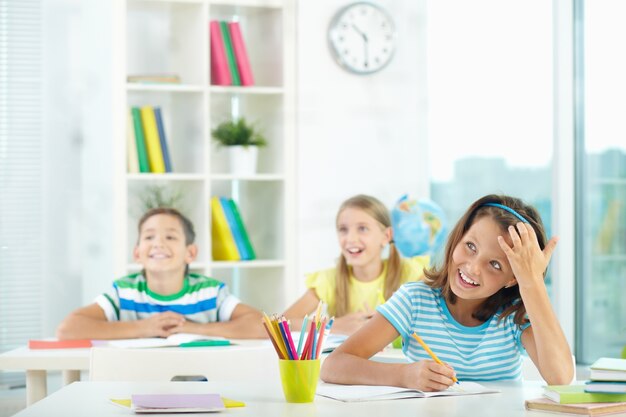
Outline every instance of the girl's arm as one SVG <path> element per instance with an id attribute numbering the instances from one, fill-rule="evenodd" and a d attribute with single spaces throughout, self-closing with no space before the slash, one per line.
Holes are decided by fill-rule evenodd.
<path id="1" fill-rule="evenodd" d="M 315 311 L 320 301 L 314 289 L 311 288 L 299 299 L 282 314 L 290 321 L 290 328 L 294 331 L 300 331 L 304 316 Z M 366 321 L 372 317 L 374 311 L 364 308 L 364 310 L 358 312 L 350 313 L 340 317 L 335 318 L 332 332 L 338 334 L 351 335 L 365 324 Z"/>
<path id="2" fill-rule="evenodd" d="M 380 385 L 398 386 L 419 389 L 426 391 L 435 391 L 444 390 L 454 383 L 452 379 L 454 373 L 452 369 L 448 367 L 429 360 L 412 363 L 385 363 L 368 360 L 369 358 L 393 341 L 398 335 L 396 329 L 378 312 L 369 321 L 325 359 L 321 371 L 321 378 L 327 382 L 343 384 Z"/>
<path id="3" fill-rule="evenodd" d="M 572 381 L 574 373 L 571 352 L 567 341 L 550 303 L 544 280 L 543 274 L 546 269 L 558 239 L 553 237 L 541 251 L 534 229 L 527 223 L 517 223 L 517 229 L 511 226 L 509 231 L 513 244 L 512 248 L 506 243 L 502 237 L 498 238 L 500 245 L 506 254 L 518 284 L 521 296 L 531 324 L 521 335 L 522 343 L 544 379 L 550 385 L 561 385 L 568 384 Z"/>
<path id="4" fill-rule="evenodd" d="M 290 321 L 290 329 L 293 331 L 300 331 L 305 314 L 306 315 L 314 311 L 317 307 L 320 301 L 314 289 L 310 288 L 293 304 L 282 314 Z"/>

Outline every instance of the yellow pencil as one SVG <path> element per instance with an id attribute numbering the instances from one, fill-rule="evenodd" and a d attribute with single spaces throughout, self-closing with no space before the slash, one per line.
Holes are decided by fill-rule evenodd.
<path id="1" fill-rule="evenodd" d="M 413 337 L 423 348 L 431 357 L 434 361 L 440 364 L 444 365 L 444 364 L 429 347 L 421 338 L 418 334 L 414 332 L 412 335 Z M 459 383 L 458 382 L 457 378 L 453 376 L 453 378 L 452 378 L 454 382 Z"/>

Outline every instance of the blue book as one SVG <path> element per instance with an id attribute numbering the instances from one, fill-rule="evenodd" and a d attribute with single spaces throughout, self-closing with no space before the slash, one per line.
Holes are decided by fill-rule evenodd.
<path id="1" fill-rule="evenodd" d="M 247 250 L 243 237 L 242 233 L 238 225 L 234 214 L 227 198 L 221 197 L 219 199 L 230 229 L 236 245 L 238 251 L 240 255 L 241 260 L 251 260 L 250 254 Z"/>
<path id="2" fill-rule="evenodd" d="M 160 143 L 166 172 L 171 173 L 172 171 L 172 167 L 165 134 L 160 107 L 154 107 L 154 113 L 156 121 Z"/>

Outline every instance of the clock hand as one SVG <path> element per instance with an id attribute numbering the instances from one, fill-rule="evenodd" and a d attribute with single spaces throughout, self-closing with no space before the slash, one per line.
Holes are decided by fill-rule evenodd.
<path id="1" fill-rule="evenodd" d="M 362 31 L 354 24 L 351 24 L 352 28 L 363 38 L 364 44 L 364 66 L 368 68 L 368 61 L 369 63 L 368 54 L 368 43 L 369 41 L 367 35 Z"/>
<path id="2" fill-rule="evenodd" d="M 367 36 L 363 31 L 361 31 L 354 23 L 350 25 L 364 40 L 366 42 L 368 41 Z"/>

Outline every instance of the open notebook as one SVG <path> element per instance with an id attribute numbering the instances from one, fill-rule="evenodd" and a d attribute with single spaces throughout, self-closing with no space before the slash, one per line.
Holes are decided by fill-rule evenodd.
<path id="1" fill-rule="evenodd" d="M 351 402 L 398 399 L 409 398 L 424 398 L 438 396 L 451 396 L 493 393 L 500 392 L 497 390 L 487 388 L 475 382 L 461 382 L 444 391 L 428 392 L 412 389 L 389 386 L 351 385 L 342 385 L 319 382 L 316 393 L 318 395 L 346 402 Z"/>
<path id="2" fill-rule="evenodd" d="M 197 334 L 177 333 L 165 338 L 143 338 L 94 341 L 93 346 L 126 348 L 148 348 L 171 347 L 218 346 L 223 346 L 231 344 L 229 340 L 218 337 L 213 337 Z"/>

